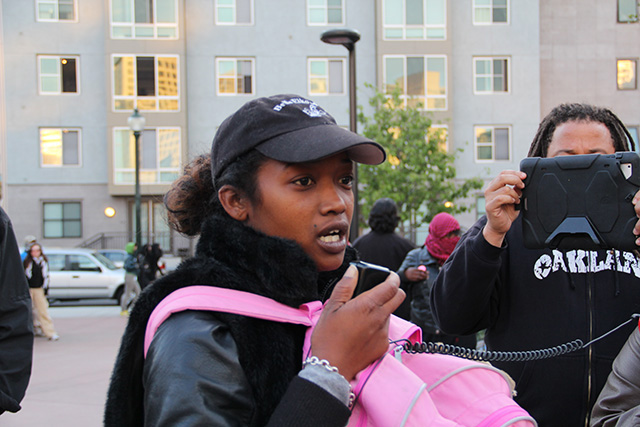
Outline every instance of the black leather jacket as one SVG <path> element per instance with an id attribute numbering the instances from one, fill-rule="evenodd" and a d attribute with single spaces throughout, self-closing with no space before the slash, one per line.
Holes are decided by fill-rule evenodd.
<path id="1" fill-rule="evenodd" d="M 435 333 L 438 329 L 433 317 L 430 302 L 430 295 L 433 284 L 438 274 L 440 267 L 436 259 L 432 257 L 425 245 L 420 248 L 411 250 L 406 256 L 397 273 L 400 277 L 402 281 L 410 283 L 411 301 L 411 321 L 421 327 L 424 332 L 431 334 Z M 427 268 L 428 275 L 428 279 L 418 282 L 409 282 L 406 277 L 405 273 L 408 268 L 414 268 L 423 265 Z"/>
<path id="2" fill-rule="evenodd" d="M 0 325 L 0 387 L 0 415 L 6 411 L 15 412 L 21 410 L 20 403 L 25 394 L 30 377 L 32 365 L 32 355 L 34 342 L 32 321 L 31 300 L 28 286 L 11 222 L 5 212 L 0 207 Z"/>
<path id="3" fill-rule="evenodd" d="M 591 427 L 634 426 L 640 425 L 640 334 L 639 329 L 635 328 L 628 340 L 614 361 L 612 370 L 604 387 L 601 392 L 592 412 Z"/>
<path id="4" fill-rule="evenodd" d="M 189 311 L 173 315 L 159 327 L 145 361 L 142 357 L 142 344 L 146 322 L 153 308 L 172 291 L 188 285 L 209 285 L 252 292 L 294 307 L 329 295 L 333 284 L 342 276 L 356 251 L 349 250 L 342 267 L 337 271 L 318 274 L 312 260 L 292 241 L 266 236 L 228 218 L 215 216 L 206 221 L 198 244 L 196 256 L 182 263 L 175 272 L 159 279 L 143 291 L 131 314 L 114 369 L 105 410 L 105 426 L 151 425 L 156 426 L 196 425 L 236 426 L 291 425 L 311 425 L 342 426 L 347 423 L 350 412 L 345 405 L 322 388 L 297 376 L 301 368 L 303 343 L 305 330 L 303 326 L 268 321 L 231 314 Z"/>

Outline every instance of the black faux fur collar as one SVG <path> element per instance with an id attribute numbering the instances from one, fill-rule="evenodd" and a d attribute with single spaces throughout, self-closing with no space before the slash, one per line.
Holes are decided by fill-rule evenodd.
<path id="1" fill-rule="evenodd" d="M 314 300 L 327 298 L 333 286 L 346 270 L 349 262 L 356 258 L 355 250 L 348 248 L 343 265 L 336 271 L 318 274 L 314 263 L 295 242 L 265 235 L 227 217 L 212 216 L 204 224 L 194 257 L 185 261 L 172 273 L 159 279 L 143 291 L 134 307 L 124 334 L 112 376 L 105 411 L 105 426 L 143 425 L 142 345 L 147 320 L 155 306 L 171 292 L 188 285 L 208 285 L 252 292 L 293 307 Z M 241 316 L 218 314 L 219 319 L 228 324 L 238 346 L 240 361 L 254 390 L 254 397 L 258 405 L 258 420 L 265 423 L 292 379 L 300 369 L 302 341 L 304 337 L 304 328 L 296 325 L 275 324 Z M 264 348 L 269 348 L 272 355 L 276 350 L 279 358 L 264 359 Z"/>

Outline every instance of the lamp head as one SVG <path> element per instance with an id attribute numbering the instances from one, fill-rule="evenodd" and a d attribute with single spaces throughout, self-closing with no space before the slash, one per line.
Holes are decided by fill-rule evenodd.
<path id="1" fill-rule="evenodd" d="M 338 28 L 325 31 L 321 35 L 321 41 L 328 44 L 340 44 L 350 49 L 356 42 L 360 40 L 361 35 L 357 30 L 345 28 Z"/>
<path id="2" fill-rule="evenodd" d="M 140 114 L 139 113 L 138 109 L 136 108 L 133 113 L 128 119 L 128 123 L 131 130 L 135 132 L 140 132 L 144 130 L 145 122 L 145 118 Z"/>

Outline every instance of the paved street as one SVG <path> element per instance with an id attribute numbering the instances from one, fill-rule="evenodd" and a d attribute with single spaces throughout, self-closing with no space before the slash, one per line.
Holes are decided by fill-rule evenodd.
<path id="1" fill-rule="evenodd" d="M 115 306 L 66 306 L 64 307 L 51 307 L 50 312 L 56 329 L 61 338 L 56 342 L 51 342 L 44 338 L 35 338 L 33 369 L 29 386 L 22 404 L 22 410 L 16 414 L 6 413 L 0 416 L 0 424 L 4 427 L 25 427 L 38 426 L 57 427 L 102 426 L 102 415 L 108 382 L 127 318 L 119 316 L 120 308 Z"/>

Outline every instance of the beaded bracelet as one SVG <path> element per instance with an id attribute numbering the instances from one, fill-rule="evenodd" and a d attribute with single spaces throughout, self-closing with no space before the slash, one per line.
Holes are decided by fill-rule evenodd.
<path id="1" fill-rule="evenodd" d="M 338 368 L 333 366 L 325 359 L 320 359 L 316 356 L 311 356 L 306 359 L 303 363 L 303 367 L 307 365 L 315 365 L 323 367 L 329 371 L 340 375 Z M 352 410 L 355 400 L 355 395 L 352 390 L 351 385 L 349 385 L 349 393 L 348 408 Z"/>

